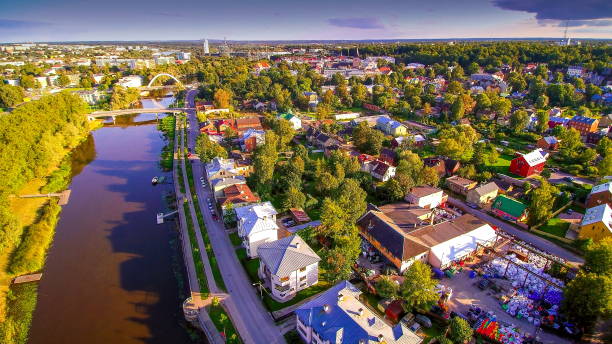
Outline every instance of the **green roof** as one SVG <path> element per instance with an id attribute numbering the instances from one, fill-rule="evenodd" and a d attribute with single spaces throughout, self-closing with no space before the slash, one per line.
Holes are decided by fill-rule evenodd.
<path id="1" fill-rule="evenodd" d="M 284 119 L 289 120 L 294 117 L 294 115 L 290 113 L 281 113 L 283 114 L 279 114 L 278 117 Z"/>
<path id="2" fill-rule="evenodd" d="M 492 207 L 494 209 L 498 209 L 517 218 L 521 217 L 527 207 L 526 205 L 514 199 L 506 197 L 502 195 L 498 195 L 494 201 Z"/>

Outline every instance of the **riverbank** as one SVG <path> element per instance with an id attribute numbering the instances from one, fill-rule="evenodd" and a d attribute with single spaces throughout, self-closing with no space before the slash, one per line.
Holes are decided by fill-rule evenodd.
<path id="1" fill-rule="evenodd" d="M 61 210 L 57 200 L 52 198 L 21 198 L 15 197 L 10 199 L 9 207 L 20 227 L 19 240 L 5 247 L 0 254 L 0 342 L 7 344 L 19 344 L 26 343 L 38 294 L 38 285 L 34 283 L 11 286 L 12 280 L 19 275 L 42 271 L 48 249 L 51 245 Z M 33 179 L 15 194 L 34 194 L 61 191 L 68 186 L 73 175 L 70 162 L 71 156 L 83 144 L 87 141 L 92 131 L 102 127 L 102 122 L 90 122 L 89 130 L 77 139 L 79 143 L 72 149 L 65 149 L 59 163 L 51 167 L 45 177 Z"/>

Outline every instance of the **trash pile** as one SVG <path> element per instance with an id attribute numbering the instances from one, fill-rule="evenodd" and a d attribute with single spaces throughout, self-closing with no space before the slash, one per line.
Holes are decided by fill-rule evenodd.
<path id="1" fill-rule="evenodd" d="M 528 337 L 521 333 L 519 328 L 513 325 L 507 324 L 503 322 L 497 321 L 496 316 L 491 312 L 481 312 L 480 317 L 475 322 L 473 327 L 477 333 L 487 338 L 506 344 L 522 344 L 526 338 Z M 479 311 L 479 309 L 471 309 L 470 311 L 472 314 Z"/>
<path id="2" fill-rule="evenodd" d="M 553 286 L 546 287 L 545 280 L 548 280 L 562 287 L 564 286 L 564 282 L 544 272 L 546 262 L 544 258 L 537 256 L 537 258 L 530 258 L 527 263 L 519 259 L 514 254 L 510 254 L 505 257 L 516 264 L 512 264 L 501 258 L 497 258 L 491 261 L 485 268 L 486 274 L 493 277 L 500 278 L 504 276 L 511 281 L 514 288 L 520 288 L 524 286 L 530 292 L 540 292 L 546 289 L 557 289 Z M 528 273 L 525 269 L 531 272 L 533 273 Z M 543 262 L 538 260 L 539 257 Z"/>

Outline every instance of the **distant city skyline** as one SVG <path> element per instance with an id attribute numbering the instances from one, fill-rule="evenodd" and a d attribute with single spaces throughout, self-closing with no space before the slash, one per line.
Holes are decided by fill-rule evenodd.
<path id="1" fill-rule="evenodd" d="M 52 2 L 32 0 L 26 2 L 0 2 L 0 42 L 48 41 L 135 40 L 196 40 L 205 37 L 210 39 L 247 40 L 432 39 L 457 38 L 504 38 L 563 37 L 566 25 L 571 38 L 612 38 L 612 0 L 586 0 L 580 1 L 560 0 L 553 2 L 546 0 L 472 0 L 464 2 L 450 0 L 412 1 L 397 2 L 388 0 L 372 1 L 354 0 L 349 3 L 317 0 L 295 3 L 284 1 L 251 2 L 244 0 L 221 2 L 186 0 L 175 6 L 160 0 L 136 0 L 130 1 L 108 0 L 103 5 L 83 0 L 59 0 Z"/>

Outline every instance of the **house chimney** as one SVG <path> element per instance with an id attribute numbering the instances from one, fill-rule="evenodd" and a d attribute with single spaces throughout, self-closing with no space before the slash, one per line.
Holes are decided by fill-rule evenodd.
<path id="1" fill-rule="evenodd" d="M 343 294 L 341 293 L 339 293 L 338 296 L 338 302 L 341 302 L 343 298 Z"/>
<path id="2" fill-rule="evenodd" d="M 359 308 L 358 312 L 359 316 L 362 316 L 364 311 L 364 309 L 363 308 Z"/>
<path id="3" fill-rule="evenodd" d="M 302 243 L 298 242 L 297 242 L 296 241 L 295 246 L 298 250 L 300 248 L 300 244 Z"/>
<path id="4" fill-rule="evenodd" d="M 321 324 L 322 327 L 325 327 L 326 323 L 324 320 Z"/>
<path id="5" fill-rule="evenodd" d="M 378 337 L 378 341 L 381 342 L 384 340 L 384 336 L 381 334 L 379 334 Z"/>
<path id="6" fill-rule="evenodd" d="M 329 304 L 325 304 L 323 307 L 323 309 L 325 313 L 329 313 L 331 309 L 330 310 L 330 306 Z"/>

